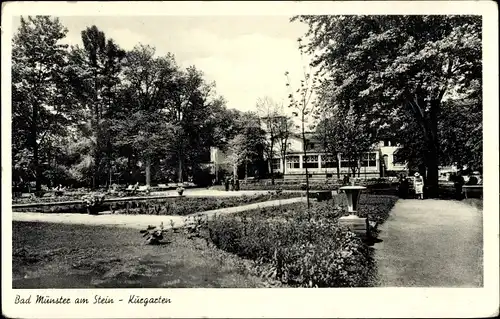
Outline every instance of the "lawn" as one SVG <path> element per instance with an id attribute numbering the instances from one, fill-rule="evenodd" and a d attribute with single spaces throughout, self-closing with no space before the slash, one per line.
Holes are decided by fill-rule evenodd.
<path id="1" fill-rule="evenodd" d="M 173 234 L 170 244 L 156 246 L 144 245 L 144 240 L 137 230 L 106 227 L 24 222 L 13 222 L 13 288 L 33 289 L 38 288 L 169 288 L 181 287 L 185 288 L 200 287 L 212 288 L 225 287 L 267 287 L 270 283 L 252 274 L 248 262 L 231 254 L 207 246 L 206 242 L 200 239 L 190 239 L 180 234 Z"/>

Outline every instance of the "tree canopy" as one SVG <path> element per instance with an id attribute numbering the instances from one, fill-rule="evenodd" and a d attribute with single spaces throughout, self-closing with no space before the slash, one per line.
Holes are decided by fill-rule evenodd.
<path id="1" fill-rule="evenodd" d="M 118 181 L 129 182 L 143 179 L 149 186 L 152 178 L 163 181 L 170 179 L 181 181 L 203 171 L 201 164 L 209 162 L 210 147 L 226 148 L 241 126 L 235 122 L 240 112 L 227 109 L 225 100 L 215 91 L 215 83 L 206 82 L 202 71 L 193 66 L 183 69 L 176 62 L 173 54 L 157 55 L 154 47 L 138 43 L 131 51 L 124 50 L 96 26 L 90 26 L 81 31 L 82 46 L 69 47 L 61 43 L 67 31 L 58 20 L 45 16 L 21 18 L 21 25 L 13 41 L 12 75 L 13 101 L 13 162 L 14 180 L 21 183 L 36 181 L 37 191 L 44 184 L 49 186 L 61 183 L 97 187 Z"/>
<path id="2" fill-rule="evenodd" d="M 351 16 L 299 16 L 293 18 L 309 25 L 307 46 L 309 54 L 313 56 L 312 66 L 316 67 L 322 78 L 317 92 L 320 99 L 330 106 L 350 108 L 368 118 L 373 127 L 382 128 L 389 125 L 393 130 L 405 132 L 410 126 L 419 133 L 421 138 L 420 149 L 421 161 L 425 164 L 427 184 L 431 195 L 437 191 L 438 166 L 444 161 L 440 156 L 444 142 L 439 132 L 443 102 L 447 99 L 461 99 L 468 98 L 480 100 L 482 57 L 481 46 L 482 24 L 480 16 L 421 16 L 417 15 L 393 16 L 374 16 L 353 15 Z M 400 116 L 406 116 L 407 127 L 401 127 Z M 412 143 L 411 139 L 402 142 Z"/>

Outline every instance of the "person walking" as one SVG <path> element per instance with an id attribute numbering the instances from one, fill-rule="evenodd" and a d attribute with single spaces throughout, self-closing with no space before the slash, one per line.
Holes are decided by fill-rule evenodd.
<path id="1" fill-rule="evenodd" d="M 224 179 L 225 191 L 229 191 L 229 178 L 226 176 Z"/>
<path id="2" fill-rule="evenodd" d="M 419 173 L 418 172 L 414 174 L 415 177 L 414 181 L 414 185 L 415 193 L 418 199 L 423 199 L 423 195 L 424 183 L 423 179 Z"/>
<path id="3" fill-rule="evenodd" d="M 236 179 L 235 182 L 235 190 L 238 191 L 240 190 L 240 184 L 239 179 Z"/>

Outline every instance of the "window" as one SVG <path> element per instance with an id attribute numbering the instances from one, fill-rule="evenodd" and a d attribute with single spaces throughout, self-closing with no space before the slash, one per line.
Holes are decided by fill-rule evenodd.
<path id="1" fill-rule="evenodd" d="M 313 143 L 307 142 L 306 147 L 307 150 L 310 151 L 308 150 L 313 150 L 315 146 L 315 144 Z"/>
<path id="2" fill-rule="evenodd" d="M 397 154 L 393 154 L 393 164 L 398 165 L 405 165 L 405 161 L 399 156 Z"/>
<path id="3" fill-rule="evenodd" d="M 336 166 L 336 157 L 334 156 L 326 155 L 322 155 L 321 159 L 322 161 L 322 167 L 325 168 L 335 168 Z"/>
<path id="4" fill-rule="evenodd" d="M 292 169 L 296 168 L 300 168 L 300 161 L 299 156 L 287 156 L 286 158 L 287 168 Z"/>
<path id="5" fill-rule="evenodd" d="M 361 166 L 364 167 L 376 167 L 376 153 L 367 153 L 366 155 L 365 153 L 361 161 Z"/>
<path id="6" fill-rule="evenodd" d="M 356 160 L 351 161 L 351 163 L 349 163 L 349 160 L 341 157 L 341 167 L 345 168 L 352 167 L 358 167 L 358 164 Z"/>
<path id="7" fill-rule="evenodd" d="M 311 155 L 313 156 L 308 156 L 305 158 L 303 164 L 305 169 L 306 168 L 317 168 L 319 167 L 318 156 L 316 155 Z"/>
<path id="8" fill-rule="evenodd" d="M 280 163 L 281 159 L 277 158 L 273 158 L 271 163 L 273 171 L 274 170 L 279 170 L 280 168 Z"/>

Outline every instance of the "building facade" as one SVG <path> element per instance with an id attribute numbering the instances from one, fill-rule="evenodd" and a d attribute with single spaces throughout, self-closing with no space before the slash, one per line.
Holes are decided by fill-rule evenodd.
<path id="1" fill-rule="evenodd" d="M 307 143 L 307 163 L 303 154 L 303 140 L 298 136 L 292 136 L 288 138 L 287 143 L 285 160 L 280 156 L 282 147 L 279 145 L 275 145 L 274 156 L 270 161 L 273 172 L 281 175 L 286 179 L 300 179 L 305 178 L 306 164 L 310 178 L 337 178 L 337 160 L 322 149 L 320 142 L 316 140 L 313 134 L 308 134 Z M 362 178 L 372 178 L 390 176 L 395 176 L 400 173 L 407 172 L 407 167 L 405 163 L 399 160 L 395 154 L 398 147 L 392 144 L 390 140 L 380 142 L 373 146 L 372 151 L 366 153 L 364 157 L 357 163 L 350 163 L 358 168 L 356 176 Z M 210 160 L 215 178 L 221 169 L 229 170 L 231 166 L 228 160 L 227 155 L 215 148 L 212 147 Z M 343 159 L 341 154 L 339 154 L 340 166 L 340 176 L 352 173 L 347 159 Z"/>
<path id="2" fill-rule="evenodd" d="M 288 138 L 287 153 L 284 162 L 281 156 L 279 150 L 275 150 L 276 156 L 272 160 L 273 172 L 282 173 L 284 178 L 298 178 L 305 176 L 306 164 L 310 178 L 318 177 L 325 178 L 336 177 L 337 173 L 337 159 L 324 151 L 319 141 L 315 140 L 312 134 L 309 134 L 309 138 L 306 138 L 307 148 L 307 163 L 304 157 L 303 150 L 303 142 L 302 138 L 296 136 Z M 369 178 L 389 176 L 393 176 L 407 171 L 407 167 L 405 163 L 399 160 L 395 154 L 398 147 L 386 140 L 380 142 L 373 146 L 372 150 L 366 153 L 360 161 L 356 163 L 349 163 L 348 159 L 342 158 L 341 154 L 337 155 L 340 163 L 340 174 L 344 175 L 352 172 L 350 165 L 356 165 L 357 169 L 357 176 Z"/>

